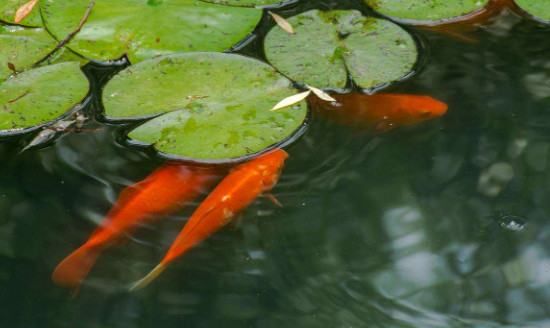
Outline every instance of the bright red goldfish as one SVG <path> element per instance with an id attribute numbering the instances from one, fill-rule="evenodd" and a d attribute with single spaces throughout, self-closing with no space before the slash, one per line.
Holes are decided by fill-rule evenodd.
<path id="1" fill-rule="evenodd" d="M 132 290 L 142 288 L 159 276 L 167 267 L 167 265 L 231 221 L 237 213 L 249 206 L 259 195 L 271 189 L 277 182 L 284 163 L 288 155 L 284 150 L 278 149 L 256 158 L 233 169 L 227 177 L 223 179 L 194 212 L 160 263 L 145 277 L 133 285 Z"/>
<path id="2" fill-rule="evenodd" d="M 178 209 L 181 205 L 194 199 L 213 182 L 214 175 L 212 171 L 204 168 L 194 168 L 184 165 L 168 164 L 156 170 L 144 180 L 122 191 L 116 204 L 108 214 L 104 222 L 83 245 L 59 263 L 52 275 L 53 282 L 63 287 L 77 288 L 92 268 L 101 252 L 129 230 L 145 220 L 158 215 L 167 214 Z"/>
<path id="3" fill-rule="evenodd" d="M 338 123 L 358 128 L 371 130 L 376 133 L 385 132 L 397 127 L 414 125 L 424 121 L 442 116 L 446 113 L 448 106 L 444 103 L 429 96 L 402 94 L 381 94 L 369 95 L 357 93 L 341 95 L 336 94 L 330 95 L 338 101 L 336 102 L 329 102 L 323 101 L 315 97 L 309 97 L 310 103 L 315 113 L 328 118 Z"/>

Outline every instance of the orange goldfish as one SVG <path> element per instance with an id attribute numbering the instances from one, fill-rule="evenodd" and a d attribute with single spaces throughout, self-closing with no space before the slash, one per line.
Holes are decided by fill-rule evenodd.
<path id="1" fill-rule="evenodd" d="M 161 274 L 171 262 L 224 226 L 232 220 L 238 212 L 246 208 L 261 194 L 271 189 L 277 182 L 284 163 L 288 155 L 284 150 L 278 149 L 256 158 L 233 169 L 227 177 L 223 179 L 194 212 L 160 263 L 147 275 L 132 286 L 131 290 L 142 288 L 148 284 Z"/>
<path id="2" fill-rule="evenodd" d="M 53 282 L 63 287 L 77 288 L 92 268 L 101 252 L 129 230 L 145 220 L 158 215 L 167 214 L 177 209 L 183 204 L 196 198 L 204 188 L 208 187 L 213 180 L 214 176 L 211 170 L 203 168 L 193 168 L 185 165 L 167 164 L 156 170 L 144 180 L 122 191 L 116 204 L 108 214 L 104 222 L 83 245 L 59 263 L 52 275 Z"/>
<path id="3" fill-rule="evenodd" d="M 310 104 L 314 111 L 318 114 L 333 120 L 338 123 L 359 128 L 371 130 L 376 133 L 385 132 L 397 127 L 414 125 L 427 120 L 439 117 L 445 114 L 448 107 L 445 103 L 428 96 L 404 94 L 381 94 L 369 95 L 357 93 L 350 94 L 340 95 L 336 94 L 330 95 L 338 101 L 336 102 L 326 102 L 314 97 L 309 98 Z"/>
<path id="4" fill-rule="evenodd" d="M 421 26 L 421 28 L 449 35 L 454 38 L 465 42 L 472 43 L 477 42 L 477 39 L 467 35 L 477 29 L 478 26 L 487 24 L 489 22 L 506 9 L 512 10 L 515 6 L 514 0 L 491 0 L 485 8 L 465 16 L 448 21 L 438 22 L 432 25 Z"/>

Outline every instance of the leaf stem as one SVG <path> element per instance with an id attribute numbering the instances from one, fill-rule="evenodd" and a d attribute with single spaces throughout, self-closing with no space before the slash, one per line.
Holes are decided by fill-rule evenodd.
<path id="1" fill-rule="evenodd" d="M 84 14 L 75 30 L 69 33 L 64 39 L 59 42 L 53 50 L 52 50 L 40 60 L 36 62 L 34 66 L 37 66 L 44 62 L 56 52 L 67 44 L 80 32 L 84 25 L 88 20 L 93 8 L 95 5 L 95 0 L 90 0 L 90 1 Z"/>

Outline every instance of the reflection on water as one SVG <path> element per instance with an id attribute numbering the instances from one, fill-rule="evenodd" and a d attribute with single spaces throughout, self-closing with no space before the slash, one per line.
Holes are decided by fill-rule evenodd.
<path id="1" fill-rule="evenodd" d="M 374 136 L 315 117 L 307 134 L 289 149 L 290 157 L 275 193 L 285 207 L 279 208 L 262 198 L 244 213 L 241 219 L 188 253 L 155 283 L 139 293 L 126 293 L 129 283 L 142 276 L 158 262 L 197 203 L 187 209 L 146 226 L 103 255 L 76 296 L 51 284 L 50 274 L 57 263 L 86 239 L 115 201 L 120 190 L 148 175 L 161 161 L 145 151 L 124 147 L 118 141 L 122 131 L 92 121 L 84 132 L 68 134 L 49 147 L 16 155 L 30 137 L 10 139 L 0 143 L 0 323 L 2 327 L 275 327 L 283 325 L 307 327 L 550 327 L 550 221 L 550 178 L 549 169 L 550 143 L 550 29 L 506 13 L 492 24 L 472 33 L 478 43 L 461 43 L 440 33 L 415 30 L 426 46 L 424 65 L 414 78 L 394 86 L 384 92 L 427 94 L 448 104 L 450 110 L 440 119 Z"/>

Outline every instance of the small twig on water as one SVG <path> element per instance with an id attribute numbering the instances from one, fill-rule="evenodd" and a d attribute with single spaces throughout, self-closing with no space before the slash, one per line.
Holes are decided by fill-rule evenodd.
<path id="1" fill-rule="evenodd" d="M 30 93 L 29 89 L 28 91 L 27 89 L 24 93 L 13 99 L 8 101 L 7 103 L 14 103 L 16 102 Z"/>
<path id="2" fill-rule="evenodd" d="M 89 3 L 87 8 L 76 29 L 70 33 L 62 40 L 56 45 L 56 47 L 40 60 L 36 62 L 35 66 L 36 66 L 44 62 L 56 52 L 62 48 L 67 44 L 80 32 L 84 25 L 87 21 L 90 15 L 95 4 L 95 0 L 91 0 Z"/>

